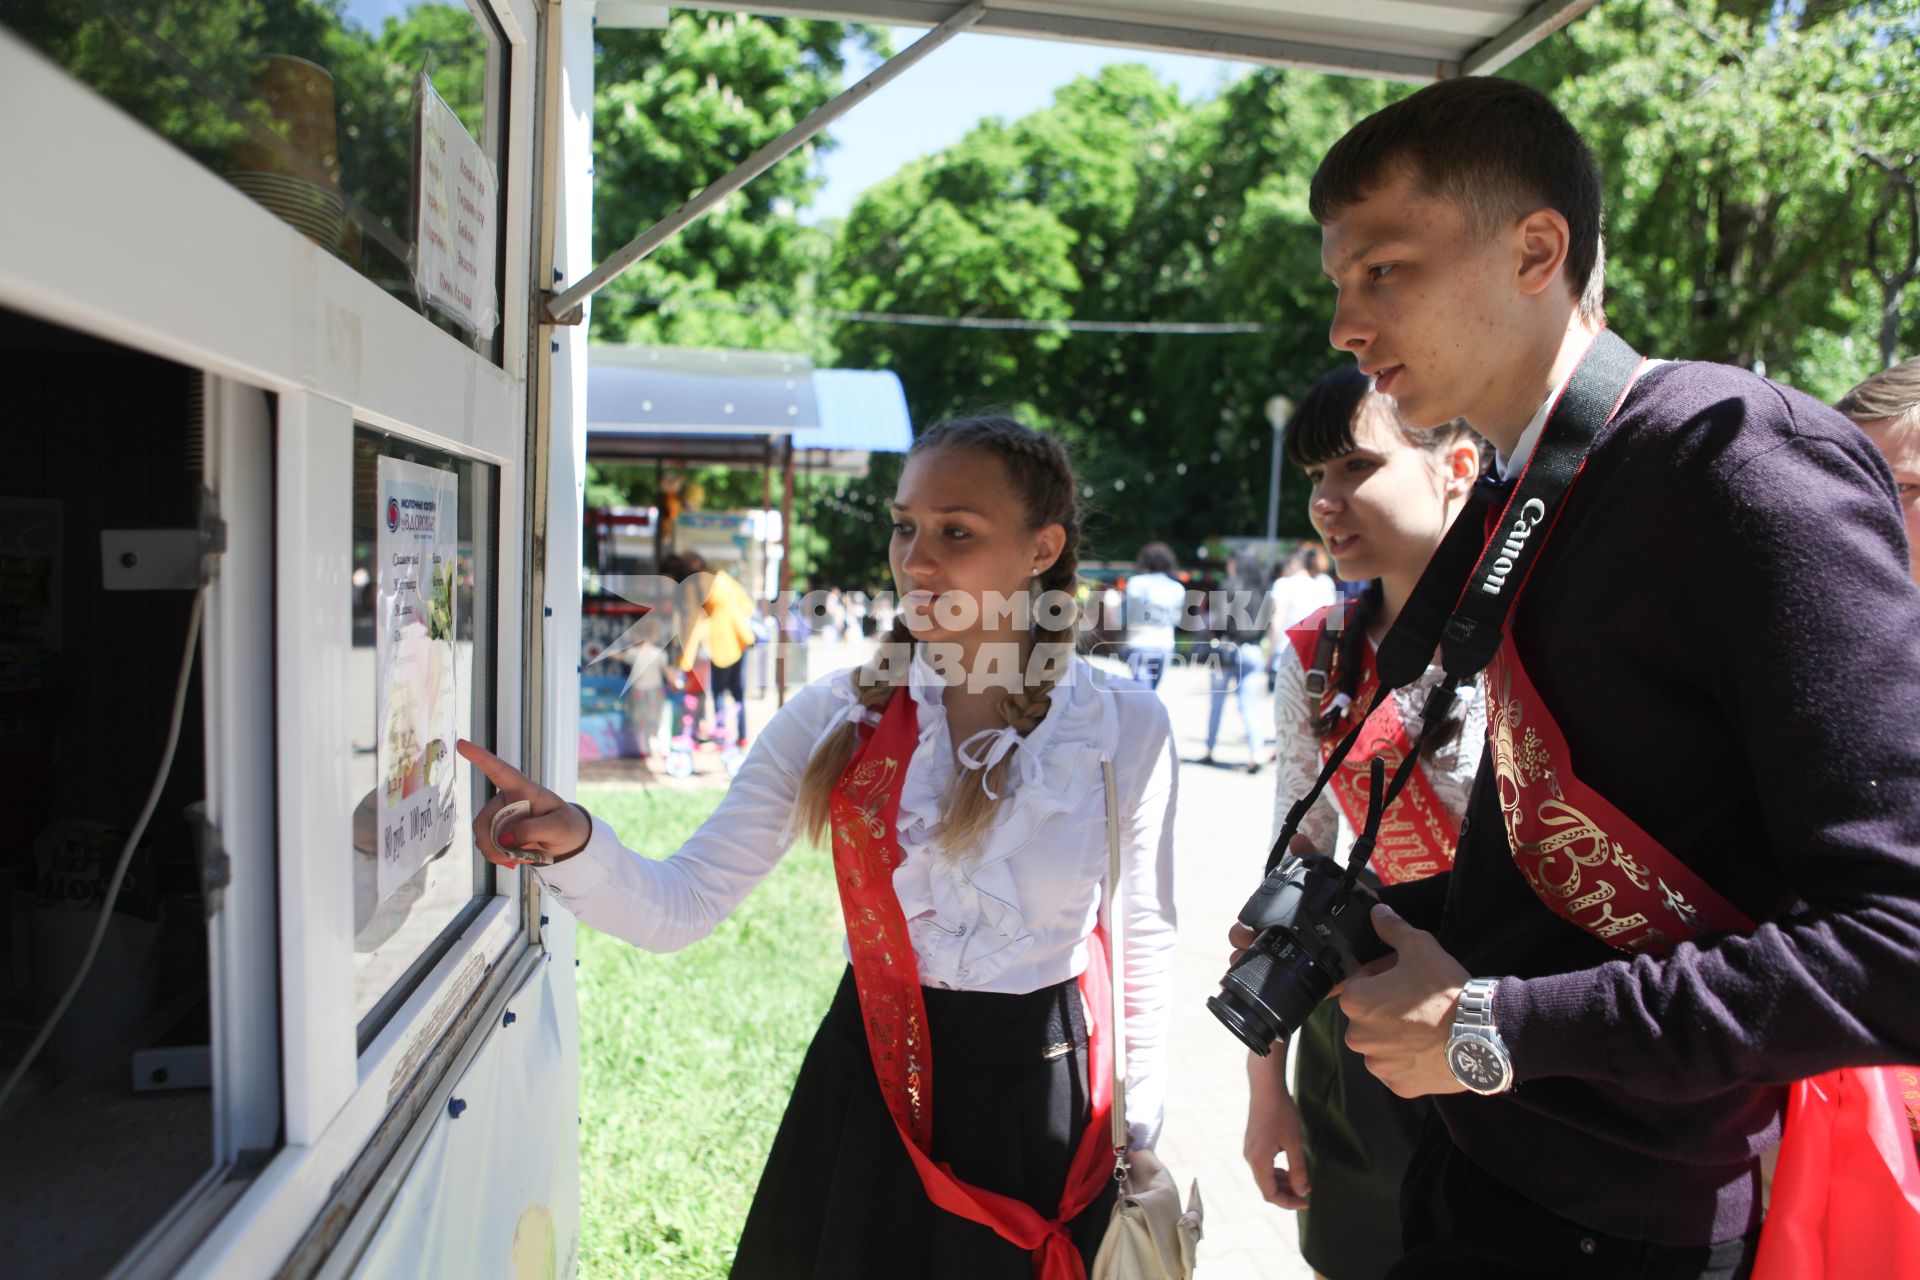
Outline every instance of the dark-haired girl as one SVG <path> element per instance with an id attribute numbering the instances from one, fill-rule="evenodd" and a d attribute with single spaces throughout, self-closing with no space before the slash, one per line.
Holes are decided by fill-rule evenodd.
<path id="1" fill-rule="evenodd" d="M 873 662 L 811 683 L 769 722 L 715 813 L 672 857 L 657 862 L 632 854 L 609 828 L 468 743 L 461 748 L 502 790 L 474 824 L 487 857 L 507 865 L 530 847 L 557 855 L 540 879 L 581 920 L 654 951 L 676 950 L 709 934 L 803 834 L 828 838 L 848 924 L 849 971 L 806 1055 L 747 1220 L 732 1272 L 748 1279 L 1078 1280 L 1098 1244 L 1112 1207 L 1114 1159 L 1107 1110 L 1104 931 L 1096 932 L 1109 862 L 1103 761 L 1114 768 L 1122 871 L 1111 897 L 1124 922 L 1127 1118 L 1135 1160 L 1150 1161 L 1161 1115 L 1167 975 L 1174 937 L 1171 847 L 1176 765 L 1167 713 L 1157 698 L 1127 681 L 1104 682 L 1073 652 L 1074 588 L 1080 536 L 1074 473 L 1059 443 L 1005 418 L 978 418 L 937 425 L 917 440 L 897 485 L 890 559 L 901 610 Z M 534 803 L 498 849 L 486 837 L 501 800 Z"/>
<path id="2" fill-rule="evenodd" d="M 1480 474 L 1480 441 L 1463 423 L 1421 432 L 1404 426 L 1391 398 L 1377 393 L 1358 370 L 1346 367 L 1316 382 L 1289 424 L 1284 449 L 1311 481 L 1309 515 L 1343 581 L 1369 583 L 1353 605 L 1319 611 L 1291 630 L 1279 653 L 1276 680 L 1277 789 L 1275 826 L 1309 789 L 1329 751 L 1371 701 L 1375 685 L 1373 655 Z M 1365 1280 L 1380 1276 L 1399 1254 L 1398 1187 L 1429 1103 L 1395 1097 L 1344 1044 L 1345 1021 L 1331 1000 L 1317 1009 L 1299 1033 L 1295 1088 L 1288 1094 L 1282 1054 L 1249 1058 L 1251 1093 L 1245 1152 L 1263 1196 L 1272 1203 L 1301 1210 L 1301 1252 L 1318 1273 L 1333 1280 Z M 1478 686 L 1463 693 L 1450 724 L 1439 727 L 1410 783 L 1387 812 L 1367 875 L 1374 884 L 1420 880 L 1448 867 L 1484 738 L 1484 705 Z M 1425 698 L 1444 673 L 1436 666 L 1379 708 L 1346 764 L 1307 815 L 1300 832 L 1320 852 L 1342 852 L 1366 817 L 1366 760 L 1383 752 L 1393 766 L 1412 748 Z"/>

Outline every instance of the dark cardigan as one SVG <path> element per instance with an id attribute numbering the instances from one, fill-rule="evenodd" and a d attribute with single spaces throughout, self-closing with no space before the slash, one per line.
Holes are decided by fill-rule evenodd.
<path id="1" fill-rule="evenodd" d="M 1513 1056 L 1518 1087 L 1504 1097 L 1445 1096 L 1438 1105 L 1459 1148 L 1490 1174 L 1550 1209 L 1605 1233 L 1688 1246 L 1738 1236 L 1758 1219 L 1756 1156 L 1778 1139 L 1785 1083 L 1840 1066 L 1920 1061 L 1920 593 L 1909 580 L 1904 530 L 1887 466 L 1851 422 L 1807 397 L 1731 367 L 1680 362 L 1649 370 L 1597 441 L 1517 609 L 1512 633 L 1523 664 L 1570 743 L 1572 769 L 1762 926 L 1750 937 L 1705 937 L 1662 958 L 1627 958 L 1554 915 L 1530 892 L 1510 856 L 1490 766 L 1483 760 L 1452 873 L 1389 897 L 1477 976 L 1500 976 L 1495 1017 Z"/>

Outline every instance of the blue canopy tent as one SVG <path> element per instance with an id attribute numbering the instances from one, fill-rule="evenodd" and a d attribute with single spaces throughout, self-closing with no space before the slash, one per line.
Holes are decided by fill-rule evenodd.
<path id="1" fill-rule="evenodd" d="M 754 512 L 751 536 L 779 557 L 778 590 L 788 592 L 792 573 L 784 552 L 796 469 L 814 475 L 864 476 L 874 452 L 904 453 L 913 441 L 912 423 L 902 383 L 893 371 L 815 370 L 803 355 L 784 353 L 592 344 L 588 350 L 587 461 L 653 462 L 657 469 L 701 464 L 762 468 L 764 509 L 770 506 L 772 466 L 779 464 L 785 478 L 779 520 Z M 655 511 L 617 514 L 590 512 L 587 519 L 609 525 L 602 538 L 586 537 L 584 545 L 602 546 L 652 537 L 649 573 L 664 549 L 663 525 Z M 582 643 L 602 646 L 622 624 L 619 600 L 586 600 Z M 625 564 L 588 567 L 607 571 L 639 571 Z M 583 681 L 583 698 L 595 684 Z M 583 725 L 591 710 L 583 704 Z"/>

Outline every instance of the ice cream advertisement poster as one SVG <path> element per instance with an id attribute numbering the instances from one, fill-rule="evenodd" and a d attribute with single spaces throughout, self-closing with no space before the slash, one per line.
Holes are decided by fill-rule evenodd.
<path id="1" fill-rule="evenodd" d="M 382 456 L 378 462 L 376 646 L 378 681 L 378 897 L 383 900 L 452 842 L 457 819 L 454 777 L 457 695 L 454 638 L 458 479 L 454 473 Z"/>

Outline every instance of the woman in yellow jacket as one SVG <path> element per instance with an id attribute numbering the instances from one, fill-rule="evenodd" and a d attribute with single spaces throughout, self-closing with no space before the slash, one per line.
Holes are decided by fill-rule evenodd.
<path id="1" fill-rule="evenodd" d="M 698 553 L 686 553 L 682 558 L 688 573 L 682 584 L 685 590 L 687 629 L 678 663 L 682 672 L 691 672 L 704 646 L 711 666 L 710 690 L 716 723 L 720 726 L 721 741 L 727 744 L 727 719 L 721 708 L 722 695 L 730 696 L 737 711 L 737 728 L 730 742 L 743 750 L 748 744 L 744 678 L 746 650 L 756 642 L 752 629 L 753 601 L 742 584 L 725 572 L 712 572 Z"/>

